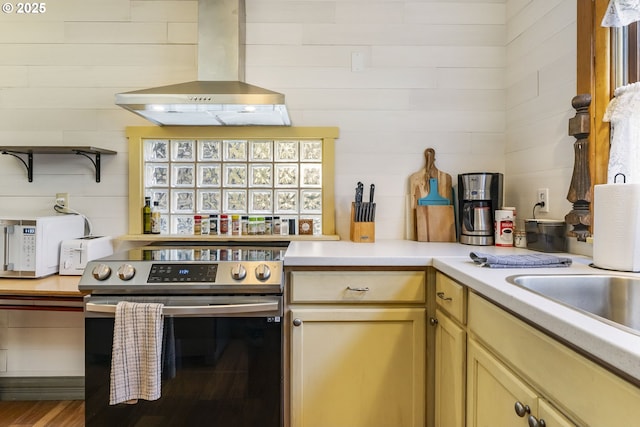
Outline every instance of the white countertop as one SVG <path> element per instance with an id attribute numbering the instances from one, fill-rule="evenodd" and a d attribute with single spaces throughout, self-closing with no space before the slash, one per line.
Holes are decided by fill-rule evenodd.
<path id="1" fill-rule="evenodd" d="M 473 246 L 456 243 L 440 243 L 420 242 L 405 240 L 380 240 L 373 243 L 354 243 L 350 241 L 292 241 L 287 249 L 285 257 L 285 266 L 431 266 L 434 258 L 457 256 L 468 256 L 469 252 L 474 251 L 499 254 L 533 253 L 525 249 L 513 248 L 503 248 L 492 246 Z"/>
<path id="2" fill-rule="evenodd" d="M 432 266 L 488 298 L 572 344 L 612 367 L 640 382 L 640 334 L 631 333 L 512 284 L 505 279 L 509 276 L 519 274 L 614 274 L 640 277 L 640 273 L 610 272 L 589 267 L 592 258 L 568 254 L 559 254 L 573 259 L 572 266 L 565 268 L 520 268 L 498 269 L 481 267 L 473 263 L 469 256 L 472 251 L 506 255 L 511 254 L 538 253 L 524 249 L 489 246 L 472 246 L 455 243 L 432 243 L 398 240 L 382 240 L 375 243 L 355 243 L 348 241 L 334 241 L 324 242 L 295 241 L 290 244 L 285 256 L 285 266 Z"/>

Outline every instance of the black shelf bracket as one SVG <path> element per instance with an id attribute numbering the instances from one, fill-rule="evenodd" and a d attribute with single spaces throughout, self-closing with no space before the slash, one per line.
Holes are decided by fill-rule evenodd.
<path id="1" fill-rule="evenodd" d="M 81 155 L 88 158 L 92 163 L 95 169 L 95 179 L 96 183 L 100 183 L 101 173 L 101 156 L 100 152 L 92 152 L 80 150 L 73 150 L 77 155 Z M 95 160 L 89 155 L 95 154 Z"/>
<path id="2" fill-rule="evenodd" d="M 28 181 L 33 183 L 33 154 L 31 151 L 25 152 L 13 151 L 3 150 L 1 153 L 5 155 L 10 155 L 20 160 L 25 167 L 27 171 Z M 27 161 L 26 161 L 19 155 L 27 155 Z"/>
<path id="3" fill-rule="evenodd" d="M 101 154 L 115 155 L 116 151 L 100 148 L 88 146 L 0 146 L 0 153 L 10 155 L 19 159 L 27 169 L 28 181 L 33 182 L 34 167 L 33 160 L 33 154 L 72 154 L 81 155 L 88 158 L 92 163 L 95 169 L 95 180 L 98 184 L 101 179 Z M 26 161 L 22 156 L 26 155 Z"/>

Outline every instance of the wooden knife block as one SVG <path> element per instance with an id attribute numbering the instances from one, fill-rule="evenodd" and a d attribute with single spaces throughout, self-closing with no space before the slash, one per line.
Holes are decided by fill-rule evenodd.
<path id="1" fill-rule="evenodd" d="M 375 243 L 375 222 L 355 222 L 355 204 L 353 201 L 351 206 L 350 235 L 350 240 L 356 243 Z"/>

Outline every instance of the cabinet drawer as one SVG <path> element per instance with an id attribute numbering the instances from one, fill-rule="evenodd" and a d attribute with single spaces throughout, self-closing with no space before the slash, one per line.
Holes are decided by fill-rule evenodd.
<path id="1" fill-rule="evenodd" d="M 369 271 L 345 271 L 294 271 L 290 273 L 290 302 L 295 303 L 315 303 L 322 302 L 345 303 L 376 303 L 380 302 L 403 303 L 425 303 L 425 284 L 426 276 L 424 271 Z"/>
<path id="2" fill-rule="evenodd" d="M 466 288 L 444 274 L 437 272 L 436 275 L 436 304 L 451 315 L 456 320 L 463 324 L 466 324 Z"/>

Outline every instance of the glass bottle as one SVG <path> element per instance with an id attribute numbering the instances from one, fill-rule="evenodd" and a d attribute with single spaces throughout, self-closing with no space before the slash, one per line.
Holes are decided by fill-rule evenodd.
<path id="1" fill-rule="evenodd" d="M 151 198 L 149 197 L 145 197 L 145 204 L 143 208 L 143 233 L 146 234 L 150 234 L 151 232 Z"/>
<path id="2" fill-rule="evenodd" d="M 161 230 L 161 219 L 159 207 L 159 203 L 158 201 L 154 201 L 153 203 L 153 207 L 151 209 L 151 233 L 154 234 L 160 234 Z"/>

